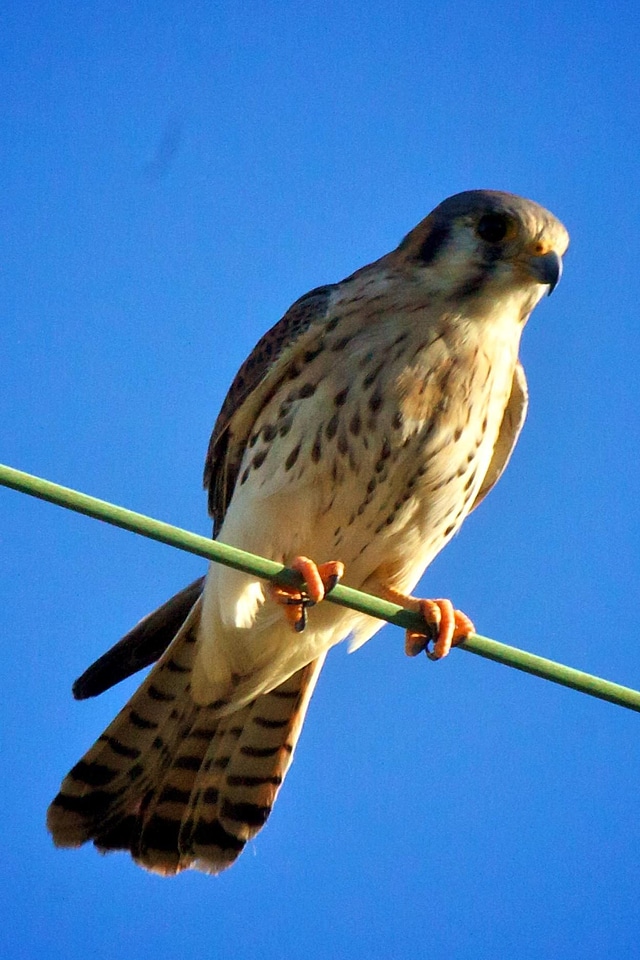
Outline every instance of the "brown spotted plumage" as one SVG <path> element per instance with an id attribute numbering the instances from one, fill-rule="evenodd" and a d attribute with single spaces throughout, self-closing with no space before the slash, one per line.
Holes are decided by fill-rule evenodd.
<path id="1" fill-rule="evenodd" d="M 559 220 L 538 205 L 509 194 L 473 190 L 447 199 L 390 253 L 337 284 L 318 288 L 296 302 L 280 322 L 262 338 L 235 378 L 214 428 L 204 471 L 216 538 L 298 568 L 307 582 L 306 593 L 275 589 L 248 575 L 212 564 L 203 587 L 198 580 L 146 619 L 76 682 L 76 696 L 90 696 L 155 659 L 174 638 L 145 682 L 98 741 L 68 775 L 49 810 L 49 827 L 58 846 L 77 846 L 91 839 L 100 850 L 127 849 L 141 865 L 167 875 L 190 867 L 214 873 L 228 866 L 266 821 L 290 762 L 311 694 L 327 649 L 350 634 L 356 647 L 371 637 L 382 624 L 366 616 L 319 600 L 344 570 L 344 583 L 403 603 L 426 617 L 425 633 L 407 636 L 407 653 L 416 654 L 433 637 L 436 658 L 473 627 L 447 600 L 417 600 L 409 595 L 426 567 L 495 484 L 507 464 L 527 410 L 526 380 L 517 356 L 521 332 L 534 306 L 557 282 L 569 237 Z"/>

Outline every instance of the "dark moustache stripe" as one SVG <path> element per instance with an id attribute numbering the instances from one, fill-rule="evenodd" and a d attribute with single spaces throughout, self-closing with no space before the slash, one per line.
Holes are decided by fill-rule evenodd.
<path id="1" fill-rule="evenodd" d="M 423 265 L 427 265 L 431 263 L 436 259 L 448 240 L 450 235 L 450 227 L 445 225 L 436 225 L 426 237 L 416 254 L 416 259 L 420 261 Z"/>

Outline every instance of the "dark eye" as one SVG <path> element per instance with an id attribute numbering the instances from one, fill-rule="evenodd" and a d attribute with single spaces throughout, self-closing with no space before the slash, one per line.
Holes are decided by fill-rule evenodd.
<path id="1" fill-rule="evenodd" d="M 508 219 L 504 214 L 492 213 L 483 216 L 480 220 L 477 227 L 477 234 L 484 240 L 489 243 L 498 243 L 505 239 L 509 228 L 509 223 Z"/>

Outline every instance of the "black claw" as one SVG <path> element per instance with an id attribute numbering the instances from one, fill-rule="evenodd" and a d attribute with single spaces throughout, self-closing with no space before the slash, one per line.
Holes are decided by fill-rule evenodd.
<path id="1" fill-rule="evenodd" d="M 425 650 L 426 656 L 432 661 L 436 662 L 439 658 L 434 655 L 432 647 L 438 641 L 440 630 L 440 623 L 432 621 L 430 622 L 425 620 L 427 627 Z"/>
<path id="2" fill-rule="evenodd" d="M 435 661 L 440 658 L 434 656 L 432 647 L 438 639 L 440 626 L 439 623 L 432 621 L 428 621 L 423 618 L 425 626 L 424 636 L 425 640 L 423 649 L 426 655 L 430 660 Z M 413 655 L 418 655 L 423 651 L 419 650 Z"/>
<path id="3" fill-rule="evenodd" d="M 316 605 L 317 602 L 308 597 L 305 593 L 301 593 L 299 597 L 287 597 L 284 601 L 285 605 L 294 605 L 300 607 L 300 615 L 294 626 L 295 631 L 299 633 L 303 632 L 307 624 L 307 619 L 306 610 Z M 332 584 L 332 587 L 336 584 Z"/>
<path id="4" fill-rule="evenodd" d="M 327 578 L 325 585 L 325 595 L 331 592 L 339 582 L 340 578 L 339 574 L 334 574 Z"/>

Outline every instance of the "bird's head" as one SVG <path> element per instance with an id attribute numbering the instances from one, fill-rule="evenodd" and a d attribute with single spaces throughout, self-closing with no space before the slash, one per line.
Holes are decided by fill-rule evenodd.
<path id="1" fill-rule="evenodd" d="M 430 292 L 458 303 L 465 302 L 470 309 L 474 300 L 479 304 L 487 299 L 515 296 L 522 301 L 523 320 L 544 293 L 552 293 L 562 273 L 562 258 L 568 246 L 569 236 L 563 224 L 551 213 L 536 203 L 508 193 L 485 190 L 475 190 L 457 194 L 447 199 L 407 235 L 392 255 L 394 266 L 405 272 L 410 271 L 414 279 L 429 286 Z"/>

